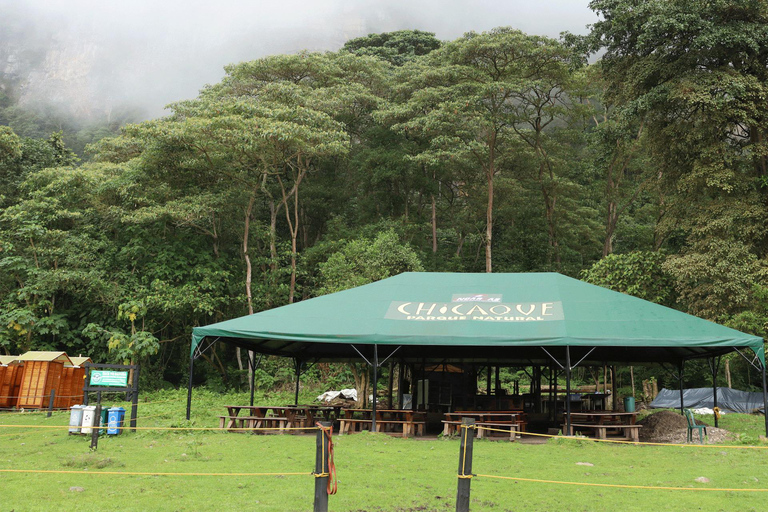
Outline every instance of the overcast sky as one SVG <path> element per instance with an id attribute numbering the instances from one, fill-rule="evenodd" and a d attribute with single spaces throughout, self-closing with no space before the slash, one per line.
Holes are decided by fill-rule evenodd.
<path id="1" fill-rule="evenodd" d="M 482 31 L 501 26 L 511 26 L 529 33 L 556 37 L 563 31 L 585 34 L 587 25 L 598 20 L 587 6 L 587 0 L 370 0 L 114 0 L 0 0 L 0 16 L 13 16 L 19 20 L 15 26 L 19 33 L 42 40 L 72 43 L 79 40 L 98 47 L 88 79 L 113 101 L 141 103 L 155 115 L 161 114 L 163 105 L 176 100 L 194 97 L 200 88 L 221 79 L 224 65 L 278 53 L 291 53 L 302 49 L 319 50 L 337 50 L 347 39 L 372 33 L 404 29 L 419 29 L 433 32 L 442 40 L 453 39 L 468 31 Z"/>

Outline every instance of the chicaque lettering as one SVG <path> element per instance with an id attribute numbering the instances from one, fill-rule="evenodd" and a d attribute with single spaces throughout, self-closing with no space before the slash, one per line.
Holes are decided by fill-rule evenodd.
<path id="1" fill-rule="evenodd" d="M 514 322 L 563 320 L 562 302 L 520 303 L 485 303 L 481 304 L 476 302 L 445 303 L 427 302 L 406 302 L 392 301 L 384 318 L 396 320 L 427 321 L 493 321 Z"/>

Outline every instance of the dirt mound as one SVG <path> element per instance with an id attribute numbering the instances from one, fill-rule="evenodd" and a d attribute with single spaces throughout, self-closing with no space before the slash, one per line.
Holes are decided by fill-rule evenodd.
<path id="1" fill-rule="evenodd" d="M 644 425 L 639 434 L 641 441 L 649 442 L 668 443 L 683 443 L 687 442 L 687 421 L 679 412 L 666 410 L 664 410 L 651 414 L 638 421 L 638 423 Z M 722 442 L 732 437 L 728 431 L 707 425 L 707 436 L 705 442 Z M 694 431 L 694 442 L 698 442 L 698 432 Z M 697 420 L 697 424 L 706 424 Z"/>
<path id="2" fill-rule="evenodd" d="M 681 414 L 672 411 L 664 410 L 648 415 L 637 423 L 644 426 L 640 431 L 640 435 L 641 439 L 645 438 L 645 440 L 665 436 L 673 432 L 683 430 L 687 432 L 687 421 Z"/>

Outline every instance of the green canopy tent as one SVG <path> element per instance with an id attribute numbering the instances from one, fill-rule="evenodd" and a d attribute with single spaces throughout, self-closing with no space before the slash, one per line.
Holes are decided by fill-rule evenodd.
<path id="1" fill-rule="evenodd" d="M 313 361 L 365 361 L 378 369 L 380 353 L 407 363 L 491 363 L 495 365 L 536 364 L 553 360 L 565 370 L 568 384 L 572 367 L 581 364 L 672 362 L 681 368 L 685 361 L 698 358 L 715 358 L 735 350 L 751 349 L 765 376 L 765 357 L 762 339 L 668 308 L 555 273 L 476 274 L 468 273 L 404 273 L 382 281 L 207 326 L 194 328 L 190 354 L 189 415 L 194 360 L 216 341 L 223 341 L 258 353 L 290 357 L 299 363 Z"/>

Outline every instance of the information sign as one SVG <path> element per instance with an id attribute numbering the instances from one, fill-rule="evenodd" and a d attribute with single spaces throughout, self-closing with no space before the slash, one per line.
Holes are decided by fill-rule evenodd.
<path id="1" fill-rule="evenodd" d="M 128 377 L 128 372 L 124 371 L 91 370 L 90 375 L 90 386 L 126 387 L 127 387 Z"/>

